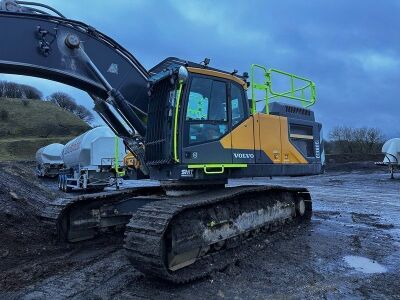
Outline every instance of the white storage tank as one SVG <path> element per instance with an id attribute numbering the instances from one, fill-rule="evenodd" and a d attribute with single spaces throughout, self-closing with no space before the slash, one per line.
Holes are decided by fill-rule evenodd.
<path id="1" fill-rule="evenodd" d="M 391 164 L 400 165 L 400 138 L 394 138 L 385 142 L 385 143 L 382 148 L 382 151 L 385 155 L 384 161 L 382 161 L 386 164 Z"/>
<path id="2" fill-rule="evenodd" d="M 39 177 L 43 177 L 45 176 L 50 177 L 54 177 L 58 175 L 58 172 L 63 165 L 62 154 L 63 149 L 64 145 L 57 143 L 53 143 L 39 149 L 36 153 L 36 159 L 37 165 L 36 172 Z"/>
<path id="3" fill-rule="evenodd" d="M 118 160 L 122 161 L 125 154 L 125 147 L 121 138 L 116 138 L 114 132 L 109 127 L 101 126 L 90 130 L 70 141 L 64 146 L 62 153 L 62 158 L 64 162 L 64 168 L 84 167 L 110 166 L 114 165 L 116 147 L 116 143 L 118 143 Z"/>
<path id="4" fill-rule="evenodd" d="M 62 153 L 64 146 L 63 144 L 55 143 L 42 147 L 36 153 L 36 160 L 38 164 L 62 164 L 63 162 L 62 157 Z"/>

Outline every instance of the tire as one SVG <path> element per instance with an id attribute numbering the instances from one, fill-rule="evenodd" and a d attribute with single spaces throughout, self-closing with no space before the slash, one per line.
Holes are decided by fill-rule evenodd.
<path id="1" fill-rule="evenodd" d="M 304 200 L 303 199 L 299 199 L 299 200 L 296 205 L 296 210 L 297 214 L 301 217 L 305 217 L 304 216 L 306 212 L 306 205 Z"/>
<path id="2" fill-rule="evenodd" d="M 63 191 L 66 192 L 67 192 L 67 175 L 63 175 Z"/>
<path id="3" fill-rule="evenodd" d="M 311 220 L 312 216 L 312 205 L 311 201 L 307 201 L 304 199 L 300 198 L 297 202 L 295 208 L 296 206 L 296 215 L 300 222 L 307 222 Z"/>
<path id="4" fill-rule="evenodd" d="M 62 175 L 58 175 L 58 188 L 61 192 L 62 189 L 61 184 L 61 179 Z"/>
<path id="5" fill-rule="evenodd" d="M 61 175 L 60 180 L 60 189 L 62 192 L 63 188 L 63 176 L 65 175 Z"/>

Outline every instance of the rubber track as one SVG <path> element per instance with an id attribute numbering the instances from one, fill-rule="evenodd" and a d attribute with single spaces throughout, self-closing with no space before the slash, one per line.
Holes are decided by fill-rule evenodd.
<path id="1" fill-rule="evenodd" d="M 136 195 L 145 195 L 155 193 L 160 193 L 161 189 L 159 186 L 141 187 L 127 189 L 116 191 L 109 191 L 87 194 L 75 195 L 72 193 L 63 198 L 59 198 L 52 202 L 48 203 L 40 203 L 35 205 L 36 215 L 45 222 L 54 228 L 54 232 L 57 233 L 59 241 L 65 241 L 65 233 L 61 227 L 62 218 L 66 217 L 70 208 L 73 206 L 78 206 L 82 204 L 97 202 L 100 204 L 115 202 L 134 197 Z"/>
<path id="2" fill-rule="evenodd" d="M 224 249 L 217 252 L 206 255 L 200 258 L 193 264 L 189 266 L 178 270 L 174 272 L 169 271 L 164 263 L 164 259 L 165 255 L 163 247 L 164 243 L 163 238 L 170 222 L 180 213 L 188 209 L 192 209 L 211 204 L 228 201 L 233 197 L 244 195 L 248 193 L 255 192 L 266 193 L 272 191 L 302 193 L 305 200 L 311 200 L 307 189 L 303 188 L 289 188 L 277 186 L 245 186 L 219 190 L 191 196 L 165 200 L 151 203 L 140 208 L 133 216 L 126 228 L 124 249 L 125 248 L 129 259 L 135 268 L 148 275 L 160 278 L 176 283 L 185 283 L 206 276 L 214 271 L 221 270 L 241 256 L 238 247 Z"/>

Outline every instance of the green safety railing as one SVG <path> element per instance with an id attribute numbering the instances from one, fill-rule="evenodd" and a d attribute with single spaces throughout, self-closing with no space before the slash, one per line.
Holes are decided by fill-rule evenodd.
<path id="1" fill-rule="evenodd" d="M 247 164 L 238 164 L 229 163 L 225 164 L 190 164 L 188 165 L 188 169 L 203 169 L 204 173 L 207 174 L 223 174 L 226 168 L 247 168 Z"/>
<path id="2" fill-rule="evenodd" d="M 176 94 L 175 105 L 174 124 L 173 146 L 173 155 L 175 162 L 179 162 L 178 151 L 178 126 L 179 112 L 181 97 L 183 85 L 183 80 L 179 80 L 179 86 Z"/>
<path id="3" fill-rule="evenodd" d="M 302 102 L 302 106 L 306 108 L 312 106 L 316 101 L 315 83 L 309 79 L 275 69 L 267 69 L 266 67 L 256 64 L 251 64 L 251 94 L 252 112 L 253 114 L 257 112 L 256 103 L 260 101 L 265 101 L 265 113 L 269 115 L 269 103 L 271 99 L 284 98 Z M 277 92 L 273 90 L 272 77 L 273 74 L 278 74 L 288 78 L 290 81 L 290 89 L 283 92 Z M 261 83 L 256 82 L 255 77 L 255 73 L 257 69 L 262 71 L 264 81 Z M 255 90 L 259 90 L 265 92 L 264 100 L 256 100 Z M 310 97 L 305 97 L 307 92 Z M 296 83 L 301 86 L 296 87 Z"/>
<path id="4" fill-rule="evenodd" d="M 125 171 L 119 171 L 119 140 L 118 136 L 115 135 L 114 139 L 115 143 L 115 159 L 114 166 L 116 174 L 121 177 L 125 175 Z"/>

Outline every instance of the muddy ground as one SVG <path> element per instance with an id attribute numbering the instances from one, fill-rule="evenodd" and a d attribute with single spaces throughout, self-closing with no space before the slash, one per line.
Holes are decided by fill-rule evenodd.
<path id="1" fill-rule="evenodd" d="M 314 213 L 311 223 L 266 236 L 246 252 L 247 256 L 223 270 L 201 280 L 185 285 L 173 285 L 146 277 L 131 267 L 122 250 L 122 236 L 104 236 L 95 240 L 74 244 L 57 244 L 53 227 L 37 217 L 37 207 L 62 195 L 56 191 L 54 182 L 36 179 L 32 176 L 34 164 L 26 162 L 0 164 L 0 299 L 105 299 L 109 298 L 124 299 L 141 299 L 145 298 L 160 299 L 176 298 L 189 299 L 262 299 L 271 298 L 278 299 L 317 298 L 332 299 L 353 298 L 400 299 L 400 179 L 392 180 L 383 171 L 367 168 L 350 171 L 346 166 L 345 172 L 339 168 L 320 176 L 287 178 L 259 179 L 251 180 L 251 184 L 277 184 L 308 187 L 313 197 Z M 230 184 L 248 184 L 249 180 L 236 180 Z"/>

